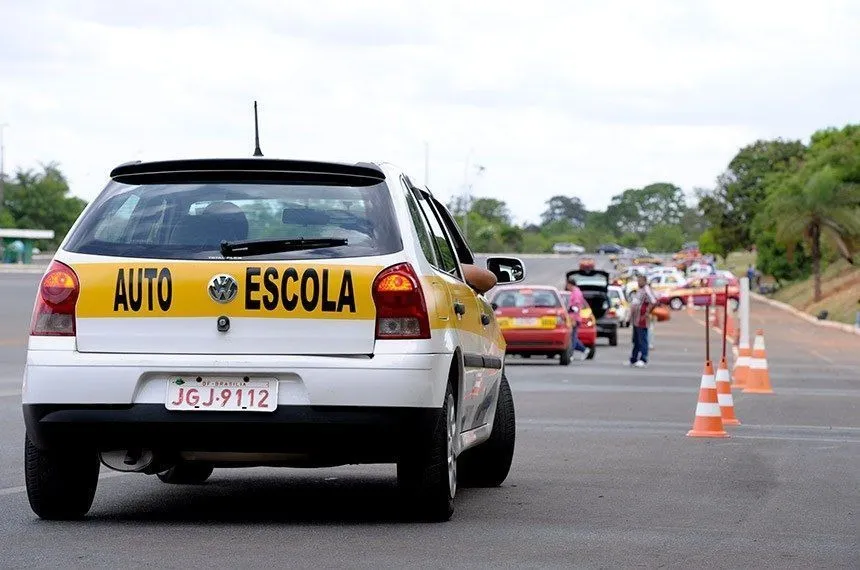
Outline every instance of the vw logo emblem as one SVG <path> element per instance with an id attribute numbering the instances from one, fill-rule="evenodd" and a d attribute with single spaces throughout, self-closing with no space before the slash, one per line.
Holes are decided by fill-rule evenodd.
<path id="1" fill-rule="evenodd" d="M 236 297 L 238 290 L 238 285 L 236 281 L 231 275 L 224 274 L 220 274 L 215 276 L 209 281 L 208 290 L 209 295 L 212 300 L 224 304 L 229 303 Z"/>

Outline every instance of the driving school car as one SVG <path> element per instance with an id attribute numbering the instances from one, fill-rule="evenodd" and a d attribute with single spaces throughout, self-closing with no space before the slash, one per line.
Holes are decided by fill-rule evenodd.
<path id="1" fill-rule="evenodd" d="M 112 170 L 109 184 L 76 221 L 40 282 L 32 320 L 22 396 L 26 431 L 26 483 L 31 508 L 43 519 L 81 518 L 90 508 L 97 485 L 100 462 L 111 469 L 155 474 L 166 483 L 202 483 L 219 467 L 270 466 L 329 466 L 358 463 L 395 463 L 406 505 L 422 520 L 448 520 L 459 482 L 477 486 L 498 486 L 506 479 L 515 447 L 514 406 L 503 368 L 505 343 L 490 303 L 464 280 L 462 265 L 476 262 L 451 214 L 431 193 L 388 164 L 345 164 L 253 158 L 188 160 L 124 164 Z M 525 271 L 517 258 L 489 257 L 486 265 L 502 283 L 522 280 Z"/>
<path id="2" fill-rule="evenodd" d="M 517 354 L 527 357 L 533 355 L 558 356 L 561 365 L 566 366 L 570 364 L 572 323 L 557 289 L 549 286 L 502 286 L 495 289 L 492 299 L 492 304 L 506 342 L 507 354 Z"/>
<path id="3" fill-rule="evenodd" d="M 736 277 L 712 276 L 691 279 L 679 287 L 663 291 L 658 294 L 658 302 L 663 305 L 668 305 L 674 310 L 680 310 L 690 301 L 696 306 L 714 305 L 719 306 L 725 306 L 727 302 L 727 286 L 728 288 L 728 302 L 731 310 L 736 311 L 739 305 L 740 291 L 739 282 Z"/>

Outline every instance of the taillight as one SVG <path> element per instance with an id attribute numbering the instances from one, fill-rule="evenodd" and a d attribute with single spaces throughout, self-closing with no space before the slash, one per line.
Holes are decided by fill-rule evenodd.
<path id="1" fill-rule="evenodd" d="M 376 308 L 376 339 L 430 339 L 430 325 L 424 295 L 417 275 L 409 263 L 402 263 L 384 269 L 373 281 L 372 293 Z"/>
<path id="2" fill-rule="evenodd" d="M 34 336 L 74 336 L 76 332 L 75 313 L 75 308 L 80 289 L 78 278 L 71 268 L 57 261 L 53 261 L 40 282 L 33 313 L 30 334 Z"/>

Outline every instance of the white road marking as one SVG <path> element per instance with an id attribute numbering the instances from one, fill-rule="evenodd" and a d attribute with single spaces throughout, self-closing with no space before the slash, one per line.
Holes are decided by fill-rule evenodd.
<path id="1" fill-rule="evenodd" d="M 810 352 L 814 355 L 831 364 L 835 361 L 823 355 L 815 349 L 811 349 Z"/>

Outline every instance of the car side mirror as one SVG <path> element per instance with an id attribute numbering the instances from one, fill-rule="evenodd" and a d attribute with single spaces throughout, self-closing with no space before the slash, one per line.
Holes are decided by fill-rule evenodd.
<path id="1" fill-rule="evenodd" d="M 487 269 L 495 275 L 499 284 L 516 283 L 523 281 L 525 274 L 523 262 L 519 258 L 494 256 L 487 258 L 486 263 Z"/>

